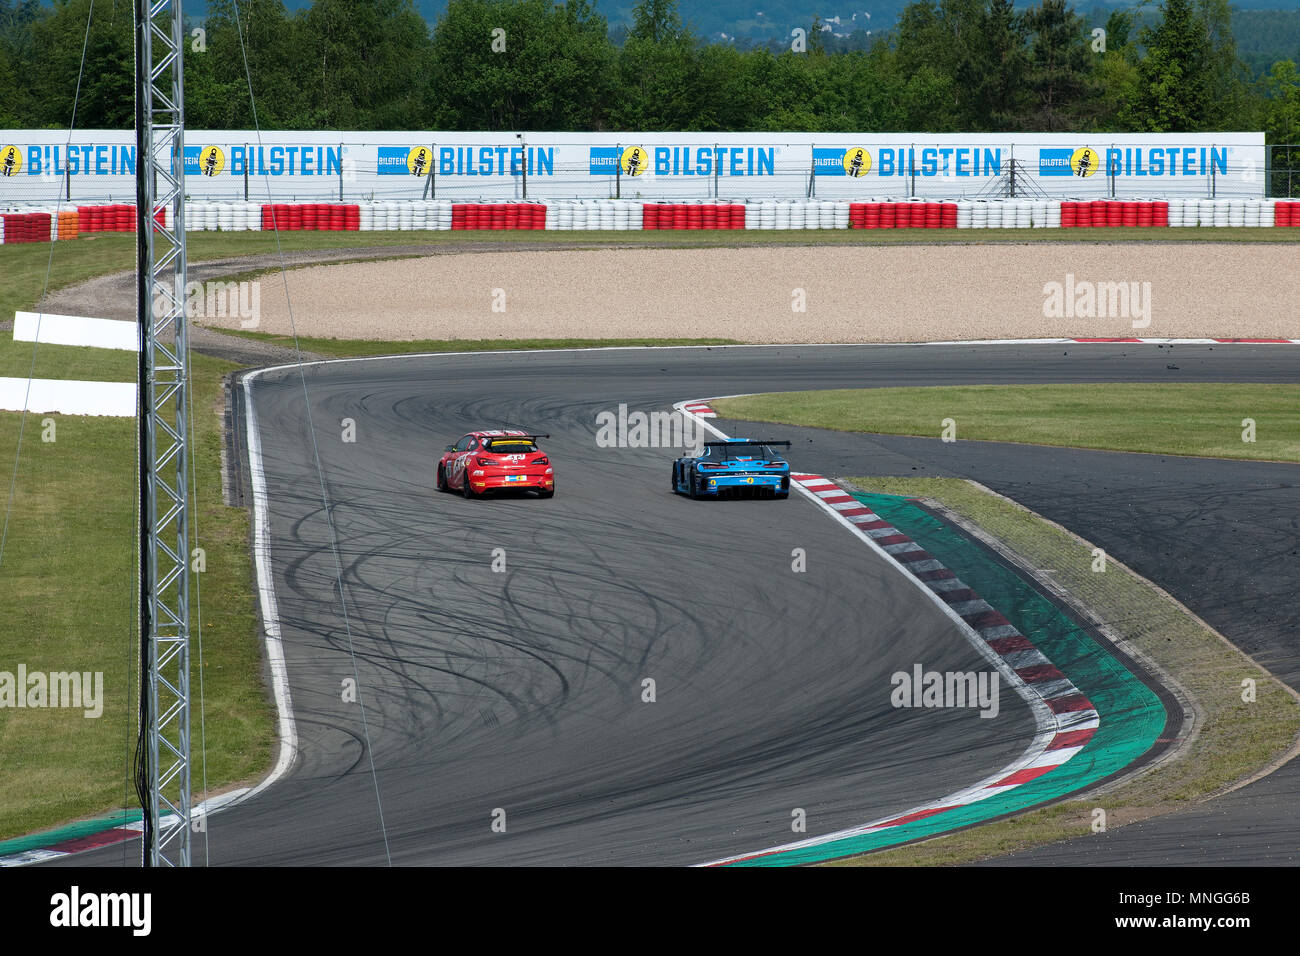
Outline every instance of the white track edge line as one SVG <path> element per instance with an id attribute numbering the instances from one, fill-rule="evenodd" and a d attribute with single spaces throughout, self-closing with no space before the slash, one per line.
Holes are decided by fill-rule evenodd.
<path id="1" fill-rule="evenodd" d="M 252 393 L 252 380 L 266 370 L 255 370 L 246 374 L 241 381 L 245 397 L 245 418 L 250 474 L 253 490 L 253 548 L 268 664 L 278 715 L 279 752 L 276 765 L 268 775 L 253 788 L 226 803 L 226 807 L 237 805 L 264 791 L 287 773 L 297 758 L 298 740 L 279 620 L 278 604 L 274 587 L 270 556 L 270 519 L 261 445 Z"/>

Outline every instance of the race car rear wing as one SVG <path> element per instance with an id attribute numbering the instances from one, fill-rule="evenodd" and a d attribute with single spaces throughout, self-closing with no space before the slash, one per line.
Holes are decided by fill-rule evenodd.
<path id="1" fill-rule="evenodd" d="M 486 436 L 486 440 L 489 445 L 499 442 L 509 442 L 513 441 L 517 442 L 523 440 L 534 440 L 540 438 L 550 438 L 550 434 L 513 434 L 509 435 L 502 435 Z"/>
<path id="2" fill-rule="evenodd" d="M 707 446 L 732 447 L 740 447 L 749 445 L 780 446 L 790 447 L 792 443 L 787 440 L 783 441 L 773 440 L 745 440 L 741 441 L 711 441 L 703 442 L 702 445 Z"/>

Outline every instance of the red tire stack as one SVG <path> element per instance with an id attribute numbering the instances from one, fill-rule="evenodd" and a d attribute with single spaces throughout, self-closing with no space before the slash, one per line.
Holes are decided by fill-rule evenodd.
<path id="1" fill-rule="evenodd" d="M 51 213 L 16 213 L 3 215 L 4 244 L 51 241 Z"/>

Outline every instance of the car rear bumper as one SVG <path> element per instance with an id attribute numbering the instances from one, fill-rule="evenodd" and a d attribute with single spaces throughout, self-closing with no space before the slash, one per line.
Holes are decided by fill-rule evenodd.
<path id="1" fill-rule="evenodd" d="M 769 475 L 734 475 L 702 476 L 704 493 L 723 495 L 732 494 L 765 494 L 788 493 L 789 485 L 788 475 L 779 474 Z"/>
<path id="2" fill-rule="evenodd" d="M 476 491 L 520 488 L 525 489 L 552 490 L 554 486 L 554 475 L 537 473 L 526 474 L 516 473 L 487 474 L 476 476 L 471 473 L 469 480 L 472 488 Z"/>

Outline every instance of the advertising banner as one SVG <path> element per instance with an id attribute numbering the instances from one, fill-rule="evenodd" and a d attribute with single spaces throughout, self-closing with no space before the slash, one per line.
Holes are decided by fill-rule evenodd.
<path id="1" fill-rule="evenodd" d="M 187 195 L 202 200 L 322 201 L 435 197 L 452 199 L 645 198 L 901 198 L 910 196 L 949 199 L 1002 195 L 1060 198 L 1263 197 L 1266 191 L 1264 133 L 1165 134 L 849 134 L 525 133 L 216 131 L 190 130 L 183 151 Z M 135 191 L 136 146 L 130 131 L 0 130 L 0 204 L 131 200 Z"/>

